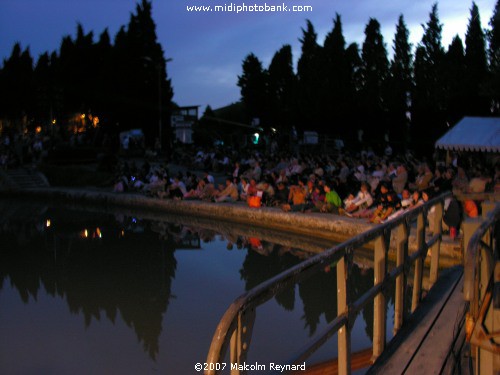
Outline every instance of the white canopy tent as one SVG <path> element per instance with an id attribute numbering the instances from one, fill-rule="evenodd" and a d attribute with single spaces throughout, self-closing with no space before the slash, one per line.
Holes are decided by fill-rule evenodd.
<path id="1" fill-rule="evenodd" d="M 444 150 L 465 151 L 500 152 L 500 118 L 472 117 L 465 117 L 452 128 L 435 143 L 435 148 Z"/>

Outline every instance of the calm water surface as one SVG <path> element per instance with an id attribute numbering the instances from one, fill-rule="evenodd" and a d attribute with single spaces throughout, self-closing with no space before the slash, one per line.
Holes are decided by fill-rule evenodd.
<path id="1" fill-rule="evenodd" d="M 244 292 L 310 256 L 325 244 L 296 240 L 291 236 L 256 235 L 253 229 L 247 234 L 226 224 L 218 225 L 225 230 L 218 233 L 210 227 L 191 226 L 190 219 L 184 219 L 185 225 L 157 220 L 146 220 L 136 215 L 93 212 L 14 202 L 0 202 L 0 209 L 5 213 L 0 219 L 0 361 L 0 374 L 195 374 L 194 365 L 205 360 L 214 331 L 222 315 L 233 300 Z M 336 317 L 336 275 L 334 267 L 284 292 L 258 309 L 248 361 L 281 363 Z M 368 308 L 356 321 L 353 336 L 353 351 L 371 347 L 372 327 L 372 309 Z M 361 293 L 373 285 L 373 270 L 362 265 L 354 265 L 355 294 Z M 309 365 L 336 357 L 336 341 L 335 337 L 305 363 Z M 304 243 L 301 249 L 291 243 Z"/>

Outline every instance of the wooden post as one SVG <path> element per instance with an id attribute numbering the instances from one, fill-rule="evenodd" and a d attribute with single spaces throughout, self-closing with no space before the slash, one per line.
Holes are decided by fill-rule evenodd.
<path id="1" fill-rule="evenodd" d="M 479 304 L 483 297 L 484 293 L 481 289 L 480 275 L 481 271 L 481 267 L 480 266 L 475 269 L 477 270 L 474 282 L 474 287 L 473 300 L 471 300 L 469 310 L 473 318 L 477 317 L 479 313 Z M 471 238 L 473 234 L 480 226 L 483 220 L 480 218 L 466 218 L 462 225 L 464 233 L 463 250 L 464 248 L 464 259 L 468 258 L 466 252 Z M 471 344 L 471 354 L 475 361 L 476 373 L 479 374 L 480 362 L 479 347 Z M 475 260 L 479 262 L 474 266 L 482 264 L 480 262 L 481 254 L 477 254 Z"/>
<path id="2" fill-rule="evenodd" d="M 489 212 L 493 211 L 496 205 L 496 202 L 492 201 L 483 201 L 481 205 L 482 209 L 482 217 L 486 219 L 487 216 Z"/>
<path id="3" fill-rule="evenodd" d="M 438 279 L 439 261 L 441 237 L 431 246 L 431 255 L 430 278 L 430 286 L 431 288 Z M 433 230 L 434 234 L 441 234 L 442 232 L 443 201 L 442 201 L 434 206 L 434 217 Z"/>
<path id="4" fill-rule="evenodd" d="M 479 227 L 482 223 L 483 219 L 479 217 L 475 218 L 467 218 L 463 221 L 464 239 L 464 251 L 466 251 L 471 238 L 473 234 Z M 465 260 L 465 255 L 464 258 Z"/>
<path id="5" fill-rule="evenodd" d="M 386 320 L 385 297 L 383 293 L 378 293 L 374 300 L 374 315 L 373 338 L 373 351 L 372 362 L 381 355 L 385 347 L 386 335 Z M 374 285 L 376 285 L 383 282 L 386 276 L 387 262 L 387 257 L 386 257 L 388 246 L 387 235 L 384 233 L 375 240 L 374 269 Z"/>
<path id="6" fill-rule="evenodd" d="M 350 334 L 349 321 L 346 325 L 339 329 L 338 334 L 338 373 L 341 375 L 349 375 L 351 372 L 351 362 L 350 358 L 351 354 L 351 338 Z M 346 256 L 343 256 L 337 264 L 337 314 L 339 315 L 344 313 L 348 313 L 348 293 L 347 288 L 348 274 Z"/>
<path id="7" fill-rule="evenodd" d="M 425 253 L 424 255 L 415 260 L 414 281 L 411 313 L 413 313 L 417 308 L 420 302 L 421 297 L 423 274 L 423 268 Z M 419 213 L 417 220 L 417 248 L 419 252 L 423 250 L 425 239 L 425 223 L 423 213 Z"/>
<path id="8" fill-rule="evenodd" d="M 242 363 L 245 362 L 251 339 L 253 327 L 255 320 L 255 308 L 251 308 L 239 313 L 238 318 L 237 326 L 231 337 L 230 346 L 230 363 L 244 364 Z M 231 365 L 230 375 L 242 375 L 246 374 L 246 371 L 240 371 L 237 367 L 233 369 Z"/>
<path id="9" fill-rule="evenodd" d="M 405 268 L 405 271 L 396 278 L 395 293 L 394 332 L 394 336 L 402 326 L 404 321 L 405 303 L 405 293 L 407 276 Z M 406 265 L 408 256 L 408 239 L 409 231 L 406 224 L 400 224 L 397 229 L 397 254 L 396 267 Z"/>

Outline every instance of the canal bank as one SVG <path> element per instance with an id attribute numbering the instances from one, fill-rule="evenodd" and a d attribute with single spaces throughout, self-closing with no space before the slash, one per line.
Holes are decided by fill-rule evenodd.
<path id="1" fill-rule="evenodd" d="M 343 242 L 374 227 L 374 224 L 368 223 L 364 220 L 329 214 L 315 213 L 288 213 L 276 208 L 263 207 L 257 209 L 248 207 L 242 203 L 215 203 L 200 201 L 189 201 L 163 200 L 138 194 L 129 194 L 87 189 L 53 188 L 34 188 L 28 189 L 3 191 L 0 196 L 6 198 L 30 199 L 41 200 L 45 202 L 86 205 L 97 208 L 106 209 L 116 208 L 163 214 L 171 216 L 184 215 L 197 219 L 208 220 L 219 220 L 223 223 L 235 223 L 257 228 L 272 229 L 304 236 L 318 238 L 338 243 Z M 447 267 L 462 263 L 463 254 L 460 242 L 451 240 L 444 235 L 441 247 L 440 267 Z M 409 240 L 409 249 L 410 253 L 417 248 L 416 237 L 413 233 Z M 389 258 L 395 258 L 395 249 L 390 249 Z"/>

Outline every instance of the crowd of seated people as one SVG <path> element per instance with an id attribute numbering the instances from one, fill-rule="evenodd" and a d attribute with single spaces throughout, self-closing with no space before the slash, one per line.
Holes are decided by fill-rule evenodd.
<path id="1" fill-rule="evenodd" d="M 317 155 L 265 154 L 256 152 L 242 155 L 229 151 L 218 161 L 211 158 L 211 164 L 225 165 L 218 173 L 225 176 L 224 183 L 216 184 L 214 178 L 207 169 L 201 177 L 189 172 L 169 176 L 168 169 L 159 167 L 153 168 L 147 163 L 141 167 L 123 165 L 114 191 L 134 190 L 162 198 L 181 199 L 196 199 L 217 202 L 243 202 L 252 207 L 278 207 L 285 211 L 296 212 L 318 212 L 331 213 L 367 219 L 373 223 L 381 223 L 392 219 L 443 192 L 450 191 L 461 193 L 499 190 L 500 173 L 498 166 L 495 171 L 490 171 L 478 164 L 466 169 L 458 164 L 456 158 L 451 165 L 437 164 L 433 169 L 428 161 L 418 160 L 410 154 L 402 155 L 378 156 L 371 150 L 364 150 L 356 154 L 339 153 L 335 156 Z M 462 208 L 465 214 L 472 216 L 479 214 L 474 201 L 466 201 Z M 195 160 L 211 153 L 197 152 Z"/>

